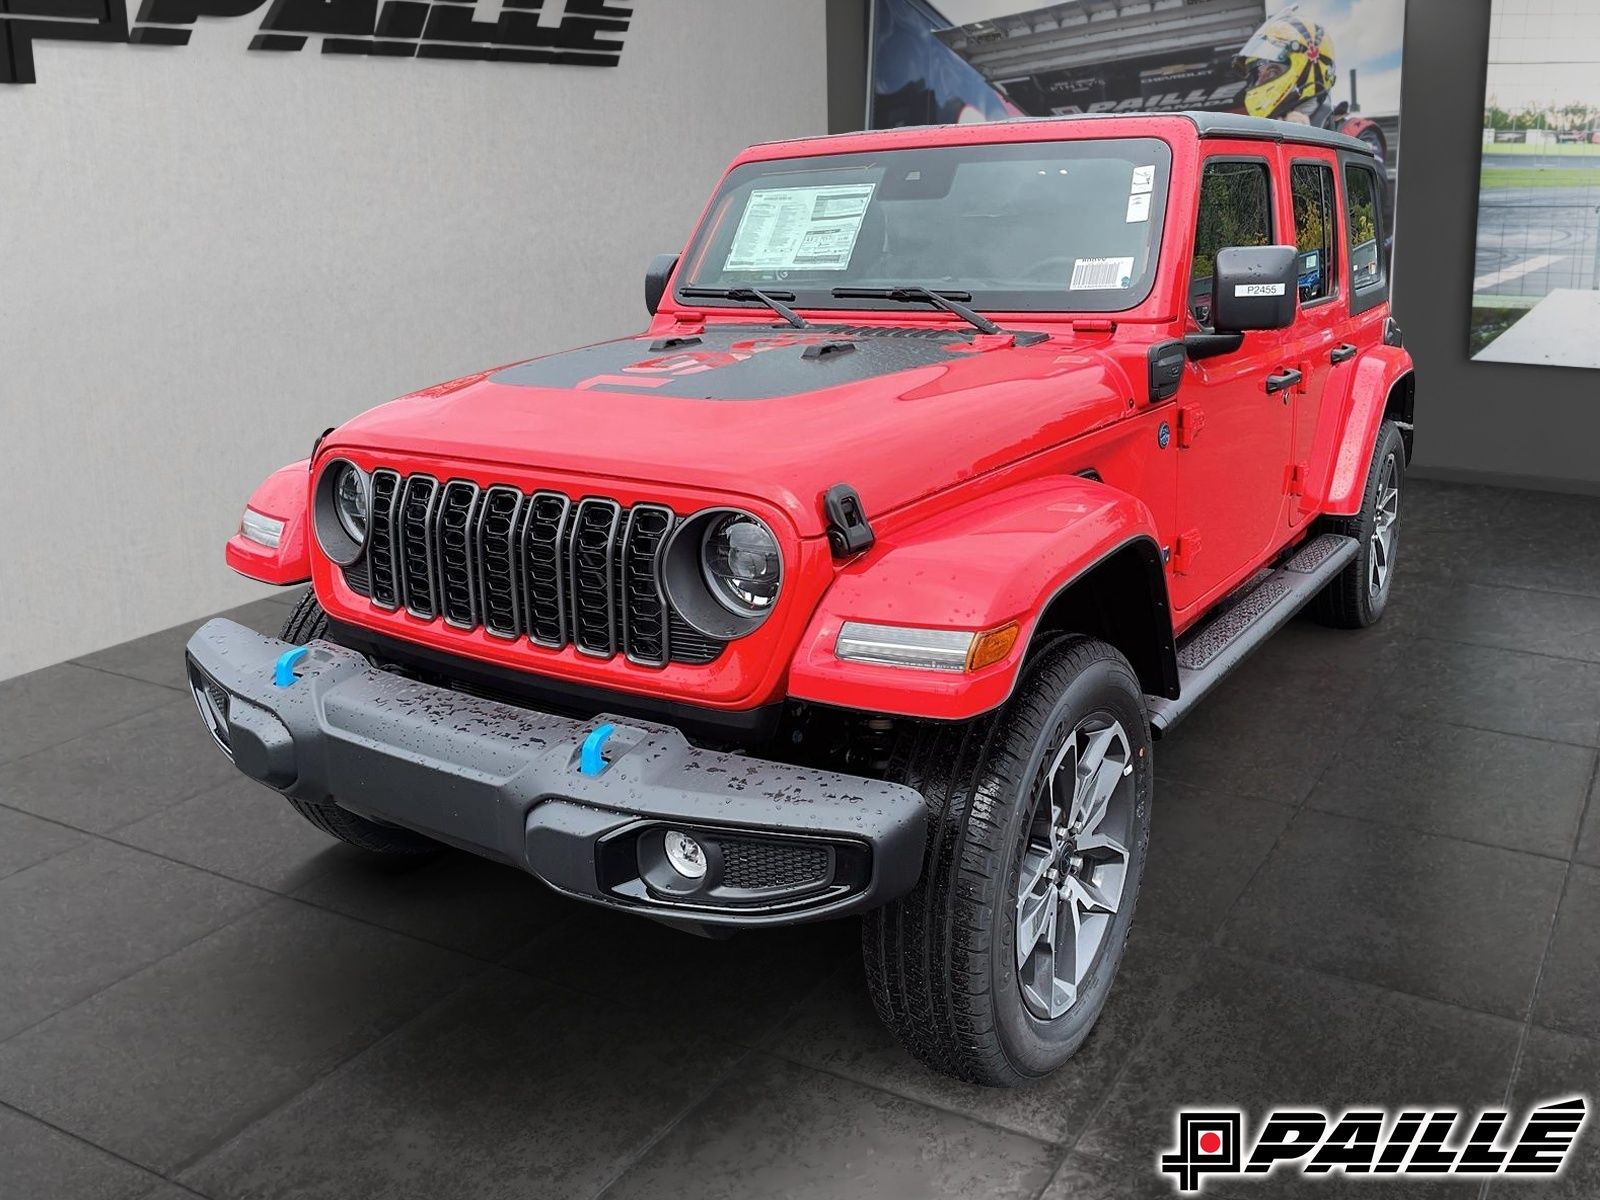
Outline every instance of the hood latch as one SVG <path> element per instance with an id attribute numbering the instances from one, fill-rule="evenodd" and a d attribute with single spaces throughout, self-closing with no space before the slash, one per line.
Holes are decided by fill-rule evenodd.
<path id="1" fill-rule="evenodd" d="M 861 499 L 853 487 L 843 482 L 828 489 L 823 498 L 829 542 L 834 558 L 844 558 L 868 549 L 875 543 L 875 535 L 865 515 Z"/>

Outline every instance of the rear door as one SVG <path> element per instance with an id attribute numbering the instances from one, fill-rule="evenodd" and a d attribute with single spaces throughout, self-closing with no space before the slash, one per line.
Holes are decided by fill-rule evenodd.
<path id="1" fill-rule="evenodd" d="M 1265 378 L 1283 366 L 1285 331 L 1250 331 L 1238 350 L 1194 362 L 1180 395 L 1177 424 L 1179 529 L 1169 557 L 1170 588 L 1179 624 L 1234 585 L 1265 557 L 1282 535 L 1286 469 L 1290 454 L 1292 406 L 1265 390 Z M 1203 161 L 1189 294 L 1191 317 L 1201 330 L 1210 329 L 1210 290 L 1217 251 L 1226 247 L 1283 244 L 1280 204 L 1274 183 L 1280 155 L 1277 146 L 1241 142 L 1235 147 L 1219 147 Z"/>
<path id="2" fill-rule="evenodd" d="M 1350 318 L 1347 290 L 1342 279 L 1343 258 L 1336 183 L 1337 161 L 1331 152 L 1320 153 L 1308 147 L 1289 148 L 1285 186 L 1299 259 L 1299 319 L 1287 333 L 1284 350 L 1286 361 L 1302 374 L 1298 385 L 1281 394 L 1292 410 L 1293 436 L 1286 490 L 1291 497 L 1285 511 L 1289 529 L 1295 529 L 1316 511 L 1302 502 L 1316 431 L 1330 378 L 1336 370 L 1354 370 L 1355 347 L 1344 340 Z"/>

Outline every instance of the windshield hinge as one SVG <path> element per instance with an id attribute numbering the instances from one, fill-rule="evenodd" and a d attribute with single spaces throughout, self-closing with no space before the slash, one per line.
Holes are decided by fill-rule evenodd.
<path id="1" fill-rule="evenodd" d="M 844 558 L 868 549 L 875 543 L 875 535 L 865 515 L 861 500 L 854 488 L 843 482 L 828 489 L 823 498 L 824 513 L 827 521 L 827 532 L 832 552 L 835 557 Z"/>
<path id="2" fill-rule="evenodd" d="M 1184 532 L 1174 543 L 1168 564 L 1172 574 L 1185 575 L 1193 570 L 1193 561 L 1200 551 L 1201 545 L 1201 537 L 1198 529 L 1192 529 Z"/>

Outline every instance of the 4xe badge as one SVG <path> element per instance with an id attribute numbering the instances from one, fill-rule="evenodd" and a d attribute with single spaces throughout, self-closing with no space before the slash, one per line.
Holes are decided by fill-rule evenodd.
<path id="1" fill-rule="evenodd" d="M 1317 1109 L 1273 1110 L 1258 1130 L 1246 1154 L 1244 1119 L 1238 1111 L 1184 1110 L 1177 1115 L 1176 1147 L 1161 1157 L 1161 1171 L 1173 1176 L 1179 1193 L 1201 1192 L 1208 1177 L 1265 1178 L 1280 1170 L 1314 1176 L 1338 1173 L 1359 1178 L 1375 1175 L 1558 1176 L 1587 1118 L 1587 1099 L 1581 1097 L 1545 1104 L 1530 1111 L 1513 1138 L 1507 1131 L 1510 1112 L 1486 1109 L 1470 1122 L 1457 1110 L 1420 1110 L 1350 1109 L 1336 1119 Z"/>

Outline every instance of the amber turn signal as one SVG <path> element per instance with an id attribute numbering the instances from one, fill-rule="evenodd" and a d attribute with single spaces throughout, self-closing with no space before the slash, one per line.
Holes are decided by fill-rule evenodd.
<path id="1" fill-rule="evenodd" d="M 1020 634 L 1020 625 L 1016 622 L 1011 622 L 1003 626 L 975 635 L 967 656 L 966 671 L 972 672 L 1002 661 L 1012 650 Z"/>

